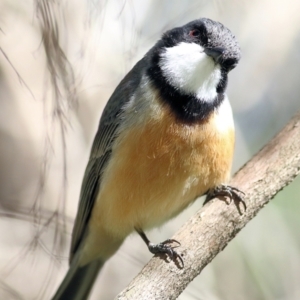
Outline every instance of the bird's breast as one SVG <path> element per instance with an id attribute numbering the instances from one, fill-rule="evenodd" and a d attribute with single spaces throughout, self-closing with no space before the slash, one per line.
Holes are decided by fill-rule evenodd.
<path id="1" fill-rule="evenodd" d="M 178 121 L 172 112 L 166 106 L 162 106 L 154 115 L 151 111 L 144 115 L 144 121 L 137 126 L 132 126 L 121 132 L 115 143 L 110 161 L 103 175 L 103 179 L 92 217 L 93 222 L 110 225 L 108 229 L 114 234 L 126 235 L 136 228 L 146 229 L 159 225 L 177 214 L 195 199 L 205 193 L 209 188 L 225 182 L 229 179 L 234 145 L 234 130 L 229 102 L 225 101 L 217 111 L 213 113 L 203 122 L 195 124 L 184 124 Z"/>

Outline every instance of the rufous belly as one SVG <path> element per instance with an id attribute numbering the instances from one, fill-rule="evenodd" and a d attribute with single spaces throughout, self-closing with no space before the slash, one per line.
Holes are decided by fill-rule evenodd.
<path id="1" fill-rule="evenodd" d="M 230 175 L 234 145 L 234 126 L 223 129 L 220 128 L 219 114 L 213 112 L 205 122 L 190 125 L 181 123 L 166 109 L 159 118 L 148 118 L 142 126 L 135 126 L 122 133 L 122 138 L 116 141 L 110 161 L 105 171 L 97 200 L 94 206 L 89 225 L 90 231 L 87 238 L 87 244 L 91 257 L 102 251 L 104 242 L 100 234 L 108 236 L 117 241 L 121 241 L 136 228 L 144 230 L 157 226 L 176 215 L 197 198 L 218 184 L 227 182 Z"/>

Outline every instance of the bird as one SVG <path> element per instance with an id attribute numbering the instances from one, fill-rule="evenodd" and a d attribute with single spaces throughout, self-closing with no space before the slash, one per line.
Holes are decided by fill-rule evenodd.
<path id="1" fill-rule="evenodd" d="M 206 194 L 205 204 L 215 197 L 228 197 L 236 203 L 246 206 L 240 190 L 227 184 L 230 178 L 235 140 L 234 123 L 230 104 L 225 92 L 228 81 L 228 73 L 236 67 L 241 57 L 241 50 L 236 38 L 229 29 L 219 22 L 206 18 L 200 18 L 181 26 L 166 31 L 157 42 L 131 70 L 118 85 L 104 108 L 94 140 L 82 183 L 77 214 L 73 229 L 69 261 L 70 268 L 52 300 L 68 299 L 79 300 L 87 299 L 97 276 L 104 264 L 119 248 L 127 236 L 134 232 L 138 232 L 152 254 L 163 253 L 173 259 L 179 259 L 183 264 L 183 259 L 175 249 L 180 243 L 172 239 L 156 244 L 152 243 L 145 234 L 146 230 L 159 226 L 168 220 L 176 216 L 199 197 Z"/>

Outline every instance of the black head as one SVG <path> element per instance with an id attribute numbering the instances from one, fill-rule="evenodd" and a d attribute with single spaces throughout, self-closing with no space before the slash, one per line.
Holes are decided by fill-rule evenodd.
<path id="1" fill-rule="evenodd" d="M 226 70 L 227 72 L 233 69 L 238 63 L 241 57 L 241 53 L 239 45 L 235 37 L 230 30 L 220 23 L 206 18 L 202 18 L 191 22 L 181 27 L 174 28 L 164 33 L 160 42 L 160 47 L 172 47 L 182 42 L 192 43 L 196 43 L 203 47 L 206 54 L 210 56 Z"/>
<path id="2" fill-rule="evenodd" d="M 153 84 L 159 91 L 164 102 L 169 104 L 175 112 L 181 119 L 191 122 L 205 119 L 211 111 L 219 107 L 224 98 L 224 94 L 227 84 L 227 78 L 228 72 L 236 66 L 240 58 L 240 48 L 235 37 L 230 30 L 218 22 L 203 18 L 191 22 L 181 27 L 174 28 L 164 33 L 162 37 L 150 51 L 147 55 L 149 62 L 147 73 Z"/>

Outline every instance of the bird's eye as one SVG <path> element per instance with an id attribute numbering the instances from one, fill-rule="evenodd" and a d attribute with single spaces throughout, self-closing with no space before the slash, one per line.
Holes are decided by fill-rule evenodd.
<path id="1" fill-rule="evenodd" d="M 193 37 L 199 37 L 200 35 L 200 31 L 196 29 L 192 30 L 189 32 L 189 34 L 192 38 Z"/>

